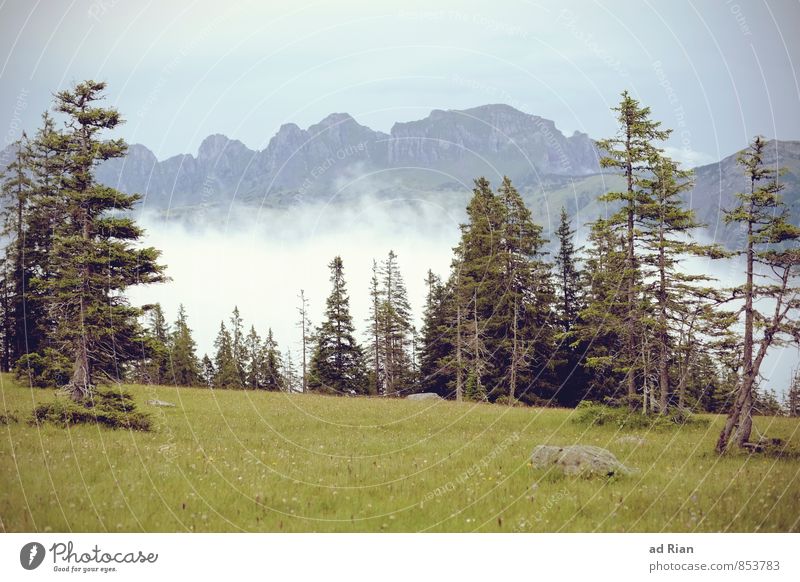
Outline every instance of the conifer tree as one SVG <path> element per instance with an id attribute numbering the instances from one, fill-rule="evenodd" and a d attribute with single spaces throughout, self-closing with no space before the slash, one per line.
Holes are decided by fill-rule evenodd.
<path id="1" fill-rule="evenodd" d="M 602 167 L 621 171 L 626 181 L 626 190 L 619 192 L 609 192 L 599 199 L 608 202 L 621 202 L 623 206 L 612 218 L 609 225 L 616 232 L 622 233 L 625 239 L 626 259 L 624 283 L 627 303 L 621 359 L 626 373 L 627 393 L 632 405 L 636 391 L 637 361 L 640 351 L 637 341 L 637 330 L 641 327 L 640 271 L 636 248 L 636 223 L 638 219 L 640 206 L 647 201 L 647 193 L 642 187 L 642 180 L 648 176 L 654 160 L 661 151 L 653 144 L 668 138 L 672 130 L 660 130 L 660 123 L 650 120 L 650 107 L 643 107 L 624 90 L 619 106 L 611 109 L 616 112 L 619 128 L 616 136 L 596 142 L 604 154 L 600 161 Z"/>
<path id="2" fill-rule="evenodd" d="M 239 364 L 234 356 L 233 347 L 233 340 L 231 334 L 225 326 L 223 321 L 221 322 L 219 331 L 216 339 L 214 345 L 216 351 L 213 363 L 214 373 L 213 383 L 215 388 L 242 388 L 243 386 Z"/>
<path id="3" fill-rule="evenodd" d="M 177 386 L 196 386 L 201 380 L 201 367 L 196 354 L 196 344 L 193 338 L 184 306 L 180 304 L 177 317 L 174 325 L 171 340 L 170 365 L 172 380 Z"/>
<path id="4" fill-rule="evenodd" d="M 558 250 L 555 257 L 556 275 L 556 287 L 558 292 L 557 303 L 560 327 L 563 332 L 568 332 L 577 319 L 581 306 L 580 300 L 581 296 L 580 275 L 578 268 L 577 250 L 574 243 L 575 231 L 572 227 L 570 219 L 564 207 L 561 208 L 559 227 L 556 231 L 558 242 Z"/>
<path id="5" fill-rule="evenodd" d="M 145 381 L 155 384 L 164 384 L 171 381 L 170 372 L 170 339 L 171 335 L 161 305 L 157 303 L 145 308 L 148 315 L 148 323 L 145 336 L 145 355 L 147 359 L 147 372 Z"/>
<path id="6" fill-rule="evenodd" d="M 371 368 L 370 378 L 371 392 L 376 395 L 382 393 L 383 389 L 381 350 L 381 338 L 383 334 L 381 315 L 382 315 L 382 296 L 379 278 L 379 270 L 377 261 L 373 259 L 369 291 L 370 303 L 369 317 L 367 321 L 370 346 L 366 356 Z"/>
<path id="7" fill-rule="evenodd" d="M 427 289 L 426 301 L 422 328 L 420 333 L 419 356 L 419 377 L 420 391 L 436 393 L 443 397 L 448 395 L 450 385 L 454 379 L 446 364 L 449 355 L 453 349 L 449 321 L 449 315 L 447 310 L 449 298 L 448 290 L 439 277 L 429 270 L 425 282 Z"/>
<path id="8" fill-rule="evenodd" d="M 309 389 L 338 394 L 367 393 L 367 383 L 366 368 L 363 353 L 354 336 L 354 328 L 349 309 L 349 299 L 344 278 L 342 257 L 337 256 L 327 265 L 331 271 L 330 280 L 333 287 L 327 300 L 324 319 L 315 332 L 316 344 L 311 361 Z"/>
<path id="9" fill-rule="evenodd" d="M 284 374 L 284 366 L 277 342 L 274 338 L 273 331 L 269 328 L 264 342 L 262 355 L 263 367 L 263 383 L 265 389 L 273 391 L 280 391 L 286 389 L 287 384 L 287 380 Z"/>
<path id="10" fill-rule="evenodd" d="M 67 117 L 65 131 L 54 136 L 53 148 L 64 164 L 58 190 L 65 214 L 56 226 L 53 237 L 52 278 L 43 282 L 46 298 L 56 322 L 55 341 L 60 352 L 71 355 L 73 362 L 72 375 L 67 387 L 76 401 L 89 395 L 96 380 L 120 378 L 126 363 L 135 357 L 137 340 L 141 334 L 137 319 L 142 311 L 128 304 L 123 292 L 131 285 L 164 281 L 163 268 L 157 262 L 160 252 L 151 247 L 136 247 L 144 232 L 126 212 L 132 209 L 139 196 L 125 194 L 96 182 L 93 173 L 97 162 L 124 156 L 127 147 L 123 140 L 102 140 L 101 132 L 114 129 L 122 121 L 116 109 L 99 107 L 106 83 L 86 81 L 56 94 L 55 110 Z"/>
<path id="11" fill-rule="evenodd" d="M 690 321 L 694 322 L 702 309 L 702 299 L 714 296 L 714 290 L 696 285 L 710 280 L 708 276 L 687 274 L 678 268 L 679 261 L 688 255 L 701 256 L 721 256 L 723 252 L 715 246 L 703 245 L 689 239 L 692 232 L 701 226 L 695 219 L 693 210 L 684 208 L 681 194 L 692 187 L 691 173 L 679 169 L 676 163 L 662 154 L 653 160 L 653 169 L 651 178 L 642 181 L 643 186 L 650 192 L 648 198 L 640 204 L 641 226 L 640 235 L 643 245 L 643 262 L 645 275 L 652 279 L 652 291 L 654 314 L 650 326 L 653 330 L 653 339 L 657 362 L 657 381 L 659 390 L 658 407 L 663 414 L 667 413 L 671 391 L 670 366 L 676 355 L 675 328 Z M 684 348 L 692 347 L 698 340 L 697 332 L 692 329 Z"/>
<path id="12" fill-rule="evenodd" d="M 554 346 L 553 306 L 555 298 L 550 276 L 550 267 L 545 261 L 544 246 L 546 242 L 542 235 L 542 227 L 534 223 L 531 213 L 508 177 L 504 177 L 498 192 L 498 198 L 502 206 L 502 243 L 503 263 L 502 281 L 503 295 L 498 299 L 492 319 L 498 320 L 494 327 L 498 334 L 493 346 L 495 364 L 503 375 L 493 380 L 498 387 L 489 397 L 493 400 L 501 394 L 503 385 L 507 385 L 509 405 L 520 397 L 527 398 L 538 392 L 538 397 L 549 391 L 548 378 L 550 371 Z"/>
<path id="13" fill-rule="evenodd" d="M 380 344 L 382 367 L 380 375 L 384 383 L 382 392 L 384 395 L 395 396 L 411 390 L 411 358 L 410 354 L 411 334 L 411 310 L 403 278 L 397 264 L 397 256 L 391 249 L 386 259 L 381 266 L 380 275 L 382 280 L 381 299 L 379 317 L 379 328 L 382 333 Z"/>
<path id="14" fill-rule="evenodd" d="M 204 354 L 201 364 L 201 380 L 204 385 L 209 388 L 214 388 L 216 379 L 216 370 L 210 357 L 206 354 Z"/>
<path id="15" fill-rule="evenodd" d="M 27 344 L 27 329 L 30 323 L 27 316 L 26 301 L 31 278 L 31 270 L 26 256 L 27 242 L 26 214 L 33 187 L 30 176 L 31 168 L 31 154 L 29 141 L 24 132 L 22 137 L 13 144 L 14 157 L 1 176 L 3 180 L 1 188 L 4 203 L 2 213 L 2 229 L 0 233 L 7 241 L 4 258 L 3 272 L 5 276 L 2 282 L 4 289 L 3 313 L 5 345 L 2 369 L 8 371 L 13 363 L 29 351 Z"/>
<path id="16" fill-rule="evenodd" d="M 616 396 L 618 388 L 626 374 L 626 365 L 620 362 L 619 356 L 623 349 L 623 341 L 625 330 L 627 303 L 625 284 L 626 249 L 624 238 L 615 233 L 607 221 L 600 219 L 591 224 L 589 243 L 586 253 L 583 286 L 585 298 L 583 307 L 568 336 L 572 347 L 582 353 L 586 371 L 589 375 L 585 395 L 594 400 L 600 400 L 606 396 Z"/>
<path id="17" fill-rule="evenodd" d="M 251 326 L 248 334 L 244 340 L 244 347 L 245 387 L 252 389 L 259 389 L 265 387 L 265 377 L 264 350 L 261 339 L 254 326 Z"/>
<path id="18" fill-rule="evenodd" d="M 236 364 L 237 372 L 240 378 L 239 383 L 242 386 L 246 386 L 246 366 L 247 360 L 244 330 L 244 324 L 237 306 L 235 306 L 230 319 L 231 348 L 234 360 Z"/>
<path id="19" fill-rule="evenodd" d="M 308 315 L 308 301 L 302 288 L 299 295 L 300 305 L 297 309 L 300 319 L 296 326 L 301 330 L 301 392 L 306 392 L 308 387 L 308 375 L 307 360 L 309 349 L 312 343 L 310 334 L 311 326 L 311 322 Z"/>
<path id="20" fill-rule="evenodd" d="M 716 445 L 717 452 L 724 453 L 732 442 L 745 449 L 749 444 L 755 393 L 762 363 L 770 347 L 783 344 L 787 340 L 799 341 L 800 333 L 797 311 L 800 306 L 800 289 L 795 285 L 800 265 L 800 253 L 797 242 L 800 238 L 800 229 L 790 223 L 788 213 L 780 195 L 783 185 L 778 182 L 778 173 L 764 161 L 766 143 L 759 135 L 744 152 L 739 155 L 738 161 L 748 180 L 749 189 L 736 195 L 739 204 L 725 213 L 725 222 L 741 224 L 747 233 L 744 248 L 739 251 L 745 262 L 745 283 L 734 290 L 735 296 L 743 300 L 744 332 L 742 351 L 742 371 L 737 383 L 735 399 Z M 765 300 L 770 307 L 759 308 L 759 303 Z"/>

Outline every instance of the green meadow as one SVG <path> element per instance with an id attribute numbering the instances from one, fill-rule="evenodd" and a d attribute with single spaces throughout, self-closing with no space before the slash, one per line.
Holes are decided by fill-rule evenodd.
<path id="1" fill-rule="evenodd" d="M 129 386 L 140 409 L 153 415 L 152 432 L 135 432 L 85 425 L 66 427 L 29 424 L 34 404 L 55 399 L 53 390 L 29 389 L 5 374 L 0 379 L 0 415 L 14 417 L 0 424 L 0 529 L 7 532 L 40 531 L 171 532 L 175 531 L 380 532 L 517 532 L 800 531 L 800 459 L 795 455 L 776 457 L 735 453 L 721 458 L 712 451 L 723 417 L 711 416 L 711 423 L 647 431 L 575 424 L 571 409 L 513 408 L 496 405 L 369 398 L 342 398 L 297 394 L 139 386 Z M 593 478 L 565 476 L 553 470 L 535 470 L 528 459 L 537 444 L 586 444 L 607 448 L 636 473 L 631 475 Z M 786 440 L 790 449 L 800 450 L 797 419 L 760 417 L 755 421 L 758 433 Z M 146 403 L 155 398 L 176 404 L 173 408 L 156 407 Z"/>

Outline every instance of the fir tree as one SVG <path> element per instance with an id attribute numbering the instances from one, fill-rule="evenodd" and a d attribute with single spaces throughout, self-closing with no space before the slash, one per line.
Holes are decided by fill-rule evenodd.
<path id="1" fill-rule="evenodd" d="M 120 379 L 126 363 L 135 357 L 137 340 L 142 333 L 137 321 L 141 310 L 128 304 L 123 292 L 131 285 L 164 281 L 163 268 L 157 262 L 160 252 L 151 247 L 136 247 L 144 232 L 126 212 L 132 209 L 139 196 L 125 194 L 96 182 L 93 174 L 96 164 L 104 160 L 122 157 L 127 149 L 123 140 L 100 140 L 100 132 L 113 129 L 122 122 L 116 109 L 98 107 L 98 101 L 102 100 L 105 83 L 86 81 L 56 94 L 55 110 L 67 116 L 65 132 L 54 136 L 53 149 L 63 158 L 64 171 L 60 179 L 59 189 L 65 215 L 56 226 L 53 237 L 52 278 L 42 282 L 56 322 L 55 339 L 58 349 L 73 359 L 73 372 L 67 387 L 76 401 L 88 396 L 96 379 Z"/>
<path id="2" fill-rule="evenodd" d="M 265 388 L 264 359 L 264 350 L 261 339 L 254 326 L 251 326 L 250 330 L 244 341 L 245 374 L 246 378 L 245 387 L 253 389 Z"/>
<path id="3" fill-rule="evenodd" d="M 559 316 L 559 324 L 563 332 L 568 332 L 577 319 L 578 314 L 581 308 L 581 296 L 580 275 L 578 267 L 577 251 L 574 244 L 575 231 L 572 227 L 570 219 L 564 207 L 561 208 L 559 227 L 556 231 L 558 242 L 558 250 L 555 257 L 556 275 L 556 287 L 558 291 L 557 303 Z"/>
<path id="4" fill-rule="evenodd" d="M 626 181 L 626 189 L 621 192 L 609 192 L 599 199 L 608 202 L 621 202 L 623 206 L 612 218 L 609 225 L 624 236 L 626 253 L 624 279 L 627 307 L 625 318 L 623 351 L 619 354 L 626 372 L 627 393 L 632 404 L 636 391 L 636 363 L 639 356 L 639 347 L 637 343 L 637 330 L 641 324 L 640 277 L 639 264 L 636 252 L 636 223 L 638 219 L 640 206 L 648 201 L 647 193 L 641 186 L 642 180 L 648 176 L 654 160 L 660 152 L 653 144 L 668 138 L 672 130 L 660 130 L 660 123 L 650 120 L 650 107 L 643 107 L 624 90 L 619 105 L 611 110 L 616 111 L 619 128 L 616 137 L 598 141 L 598 146 L 605 154 L 600 161 L 602 167 L 621 171 Z"/>
<path id="5" fill-rule="evenodd" d="M 380 272 L 382 283 L 379 317 L 379 328 L 383 334 L 380 341 L 382 367 L 380 375 L 384 382 L 382 393 L 386 395 L 395 396 L 411 390 L 411 358 L 410 354 L 411 332 L 411 311 L 403 278 L 397 264 L 397 256 L 391 249 L 386 260 L 382 263 Z"/>
<path id="6" fill-rule="evenodd" d="M 419 354 L 419 377 L 420 391 L 436 393 L 443 397 L 449 394 L 449 386 L 454 380 L 451 373 L 446 364 L 447 359 L 453 348 L 450 338 L 449 319 L 447 310 L 449 297 L 448 290 L 439 277 L 429 270 L 425 282 L 427 289 L 426 301 L 422 327 L 420 335 Z"/>
<path id="7" fill-rule="evenodd" d="M 201 367 L 196 354 L 196 344 L 192 336 L 192 332 L 188 325 L 188 320 L 184 306 L 181 304 L 178 311 L 178 315 L 173 327 L 170 356 L 172 381 L 179 386 L 196 386 L 201 380 Z"/>
<path id="8" fill-rule="evenodd" d="M 264 342 L 262 354 L 263 368 L 263 381 L 265 389 L 273 391 L 280 391 L 286 389 L 287 384 L 287 380 L 284 374 L 284 366 L 278 345 L 274 337 L 272 329 L 269 328 Z"/>
<path id="9" fill-rule="evenodd" d="M 170 381 L 170 332 L 161 305 L 157 303 L 144 309 L 148 315 L 148 323 L 145 336 L 145 355 L 147 359 L 147 376 L 145 381 L 155 384 L 164 384 Z"/>
<path id="10" fill-rule="evenodd" d="M 201 380 L 203 384 L 209 388 L 214 388 L 216 379 L 216 370 L 210 357 L 206 354 L 204 354 L 201 364 Z"/>
<path id="11" fill-rule="evenodd" d="M 788 211 L 783 202 L 780 193 L 783 187 L 778 181 L 778 172 L 766 164 L 764 159 L 766 144 L 762 137 L 756 137 L 748 149 L 738 157 L 749 183 L 748 190 L 737 194 L 738 205 L 725 213 L 725 222 L 741 224 L 747 233 L 744 247 L 739 253 L 745 259 L 745 283 L 734 290 L 735 296 L 743 300 L 744 332 L 742 351 L 742 372 L 737 383 L 736 396 L 716 446 L 718 453 L 724 453 L 732 441 L 740 447 L 748 447 L 752 426 L 752 416 L 756 389 L 762 363 L 770 347 L 784 343 L 787 338 L 796 341 L 800 334 L 797 311 L 800 306 L 800 289 L 796 285 L 800 256 L 797 246 L 800 230 L 789 222 Z M 758 302 L 765 300 L 770 303 L 769 309 L 759 309 Z"/>
<path id="12" fill-rule="evenodd" d="M 3 266 L 4 280 L 3 322 L 4 348 L 2 369 L 7 372 L 15 361 L 28 352 L 27 339 L 27 329 L 30 324 L 27 316 L 26 301 L 31 278 L 31 270 L 26 256 L 27 242 L 26 214 L 33 187 L 30 176 L 31 158 L 30 146 L 27 136 L 23 133 L 22 138 L 13 143 L 14 157 L 1 176 L 3 180 L 1 189 L 4 201 L 2 216 L 2 228 L 0 232 L 7 241 Z"/>
<path id="13" fill-rule="evenodd" d="M 366 368 L 363 353 L 354 336 L 354 328 L 349 310 L 349 299 L 346 288 L 341 257 L 337 256 L 330 263 L 332 291 L 326 302 L 325 317 L 315 333 L 316 342 L 311 361 L 309 388 L 313 390 L 339 394 L 360 393 L 367 393 Z"/>
<path id="14" fill-rule="evenodd" d="M 702 245 L 689 239 L 691 232 L 702 226 L 695 220 L 693 211 L 683 207 L 682 194 L 692 186 L 690 172 L 680 170 L 675 162 L 664 156 L 658 156 L 653 162 L 653 176 L 642 183 L 649 192 L 648 199 L 640 205 L 644 271 L 653 281 L 650 294 L 653 298 L 654 315 L 650 324 L 653 329 L 653 339 L 657 362 L 657 381 L 659 389 L 658 409 L 666 415 L 671 394 L 670 363 L 676 358 L 675 328 L 697 320 L 697 315 L 702 308 L 701 298 L 713 296 L 713 290 L 699 287 L 696 283 L 710 281 L 708 277 L 701 275 L 689 275 L 678 269 L 678 262 L 687 255 L 702 256 L 721 256 L 722 251 L 714 246 Z M 683 346 L 685 351 L 695 345 L 698 340 L 697 330 L 690 330 L 689 334 L 684 336 L 689 342 Z"/>
<path id="15" fill-rule="evenodd" d="M 221 322 L 219 331 L 216 339 L 214 345 L 216 351 L 213 363 L 214 371 L 213 385 L 217 388 L 242 388 L 243 386 L 239 364 L 234 356 L 232 336 L 224 324 L 224 322 Z"/>

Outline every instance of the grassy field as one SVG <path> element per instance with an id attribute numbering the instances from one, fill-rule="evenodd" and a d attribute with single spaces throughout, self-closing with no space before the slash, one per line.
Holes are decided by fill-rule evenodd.
<path id="1" fill-rule="evenodd" d="M 0 530 L 9 531 L 549 531 L 800 531 L 800 459 L 736 455 L 720 458 L 711 451 L 723 418 L 713 417 L 711 424 L 649 432 L 576 425 L 569 410 L 508 408 L 499 406 L 348 398 L 140 386 L 130 387 L 141 408 L 153 414 L 155 430 L 149 433 L 114 431 L 94 426 L 62 428 L 27 424 L 34 403 L 53 400 L 53 391 L 22 387 L 5 374 L 0 380 L 0 414 L 14 414 L 21 420 L 0 426 Z M 529 457 L 535 444 L 578 444 L 605 446 L 638 473 L 627 477 L 593 478 L 570 477 L 530 467 Z M 756 428 L 763 433 L 788 440 L 795 450 L 800 449 L 797 420 L 759 417 Z M 152 397 L 176 403 L 176 408 L 155 408 L 144 403 Z M 619 437 L 633 434 L 646 439 L 643 445 L 619 442 Z"/>

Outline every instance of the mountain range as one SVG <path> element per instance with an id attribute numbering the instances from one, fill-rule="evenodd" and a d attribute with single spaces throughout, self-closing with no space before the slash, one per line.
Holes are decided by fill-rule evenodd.
<path id="1" fill-rule="evenodd" d="M 263 150 L 252 150 L 239 141 L 217 134 L 204 139 L 196 155 L 177 155 L 161 161 L 144 145 L 132 144 L 125 157 L 104 162 L 97 168 L 98 181 L 125 191 L 142 193 L 144 207 L 170 217 L 190 218 L 196 209 L 223 208 L 236 204 L 255 205 L 262 209 L 281 208 L 318 202 L 347 203 L 367 195 L 391 199 L 424 200 L 450 208 L 462 208 L 473 178 L 483 175 L 496 184 L 504 174 L 512 178 L 536 215 L 555 216 L 562 204 L 584 224 L 605 210 L 595 198 L 604 192 L 620 186 L 620 177 L 601 171 L 595 140 L 578 131 L 567 138 L 551 120 L 528 114 L 507 105 L 497 104 L 462 110 L 433 110 L 425 119 L 395 124 L 389 133 L 372 130 L 345 113 L 334 113 L 304 130 L 291 122 L 282 126 Z M 737 234 L 723 223 L 721 210 L 733 206 L 735 193 L 747 185 L 733 155 L 713 164 L 695 168 L 695 185 L 686 198 L 715 239 L 731 242 Z M 769 162 L 788 168 L 781 181 L 786 185 L 784 195 L 795 221 L 800 217 L 800 141 L 769 142 Z"/>

